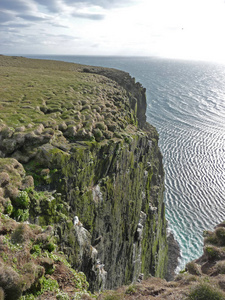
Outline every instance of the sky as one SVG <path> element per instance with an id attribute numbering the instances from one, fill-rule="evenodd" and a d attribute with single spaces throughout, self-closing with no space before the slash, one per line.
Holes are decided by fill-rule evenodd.
<path id="1" fill-rule="evenodd" d="M 82 0 L 0 0 L 0 54 L 41 54 L 76 55 L 103 55 L 136 56 L 157 56 L 184 59 L 204 60 L 225 62 L 225 0 Z"/>

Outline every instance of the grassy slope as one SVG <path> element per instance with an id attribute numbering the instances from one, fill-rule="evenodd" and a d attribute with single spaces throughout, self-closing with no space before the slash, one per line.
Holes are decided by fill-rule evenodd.
<path id="1" fill-rule="evenodd" d="M 105 77 L 93 74 L 82 73 L 83 66 L 79 65 L 55 61 L 33 60 L 17 57 L 13 57 L 0 56 L 0 125 L 6 125 L 15 128 L 25 126 L 27 131 L 35 130 L 41 122 L 45 127 L 50 127 L 54 129 L 58 126 L 64 131 L 71 125 L 75 126 L 76 132 L 83 129 L 85 138 L 90 139 L 95 135 L 96 129 L 100 129 L 102 139 L 115 137 L 115 131 L 125 135 L 131 131 L 135 130 L 134 121 L 130 111 L 126 109 L 129 104 L 125 92 L 116 83 Z"/>

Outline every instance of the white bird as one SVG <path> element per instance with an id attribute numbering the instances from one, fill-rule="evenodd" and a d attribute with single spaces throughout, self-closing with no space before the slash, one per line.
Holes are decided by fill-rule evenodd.
<path id="1" fill-rule="evenodd" d="M 75 216 L 73 222 L 74 226 L 78 224 L 79 223 L 79 219 L 78 216 Z"/>

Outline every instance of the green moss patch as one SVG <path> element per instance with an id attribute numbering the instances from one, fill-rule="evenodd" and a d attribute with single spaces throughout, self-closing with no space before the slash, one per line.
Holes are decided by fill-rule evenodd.
<path id="1" fill-rule="evenodd" d="M 77 291 L 87 293 L 88 284 L 84 274 L 73 270 L 63 254 L 58 252 L 55 240 L 53 228 L 48 227 L 44 230 L 39 226 L 19 223 L 0 213 L 0 283 L 6 296 L 5 300 L 14 299 L 22 299 L 20 300 L 36 299 L 40 296 L 44 299 L 48 299 L 50 294 L 52 296 L 63 295 L 67 295 L 68 299 L 75 296 Z"/>

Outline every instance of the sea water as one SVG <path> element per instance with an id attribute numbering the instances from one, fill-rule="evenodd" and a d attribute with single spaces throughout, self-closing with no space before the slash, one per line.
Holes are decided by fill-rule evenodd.
<path id="1" fill-rule="evenodd" d="M 212 230 L 215 225 L 225 220 L 225 65 L 200 62 L 182 61 L 156 58 L 114 57 L 62 56 L 46 56 L 26 56 L 34 58 L 52 59 L 91 65 L 101 66 L 120 69 L 128 72 L 146 88 L 147 98 L 147 120 L 157 128 L 160 137 L 159 144 L 162 153 L 165 172 L 165 189 L 164 198 L 166 206 L 166 216 L 170 229 L 179 243 L 181 249 L 182 257 L 178 268 L 182 270 L 187 262 L 201 256 L 203 249 L 203 230 Z"/>

